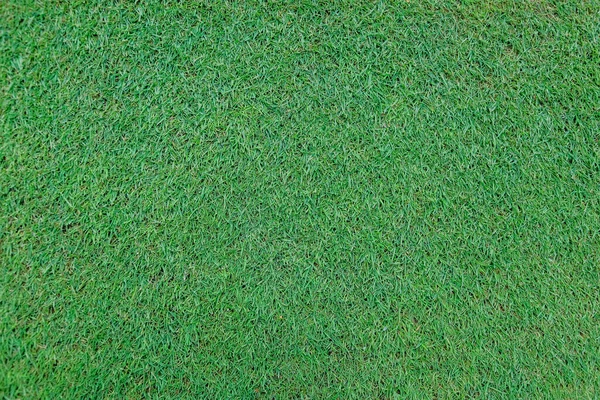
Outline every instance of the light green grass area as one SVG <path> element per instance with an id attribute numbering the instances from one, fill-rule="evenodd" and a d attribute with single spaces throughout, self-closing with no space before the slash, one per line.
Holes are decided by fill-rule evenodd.
<path id="1" fill-rule="evenodd" d="M 0 399 L 64 398 L 355 399 L 432 398 L 600 398 L 600 4 L 599 0 L 373 1 L 53 1 L 5 0 L 0 5 Z"/>

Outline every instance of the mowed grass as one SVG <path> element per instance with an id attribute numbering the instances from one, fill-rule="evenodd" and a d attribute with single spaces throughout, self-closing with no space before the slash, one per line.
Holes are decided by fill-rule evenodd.
<path id="1" fill-rule="evenodd" d="M 600 4 L 597 0 L 561 1 L 224 1 L 157 2 L 7 0 L 0 3 L 0 334 L 0 397 L 8 399 L 55 398 L 340 398 L 599 398 L 600 389 Z"/>

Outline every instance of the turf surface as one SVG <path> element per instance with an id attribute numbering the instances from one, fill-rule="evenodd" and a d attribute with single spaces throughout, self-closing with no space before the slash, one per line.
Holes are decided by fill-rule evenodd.
<path id="1" fill-rule="evenodd" d="M 264 1 L 156 2 L 7 0 L 0 3 L 0 398 L 53 398 L 599 398 L 600 382 L 600 2 L 592 1 Z"/>

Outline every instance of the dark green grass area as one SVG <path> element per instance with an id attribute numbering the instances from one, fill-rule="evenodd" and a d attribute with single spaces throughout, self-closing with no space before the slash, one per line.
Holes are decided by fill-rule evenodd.
<path id="1" fill-rule="evenodd" d="M 600 391 L 600 2 L 592 1 L 289 1 L 125 2 L 0 1 L 0 398 L 244 398 L 248 399 L 293 398 L 599 398 Z"/>

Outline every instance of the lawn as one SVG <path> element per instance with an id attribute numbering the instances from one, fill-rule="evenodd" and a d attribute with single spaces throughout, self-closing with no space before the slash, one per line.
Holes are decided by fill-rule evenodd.
<path id="1" fill-rule="evenodd" d="M 0 11 L 0 399 L 185 398 L 227 399 L 600 398 L 600 0 L 581 0 L 221 1 L 93 1 L 3 0 Z"/>

